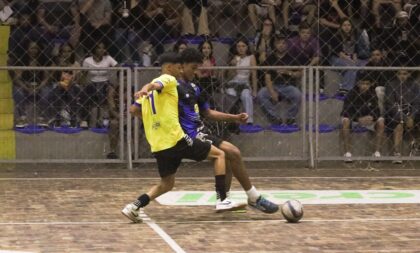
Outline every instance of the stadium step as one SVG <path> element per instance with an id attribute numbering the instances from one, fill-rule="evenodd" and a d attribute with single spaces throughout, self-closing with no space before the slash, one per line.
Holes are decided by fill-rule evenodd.
<path id="1" fill-rule="evenodd" d="M 0 160 L 11 160 L 16 158 L 16 141 L 15 132 L 12 130 L 0 130 Z"/>
<path id="2" fill-rule="evenodd" d="M 9 38 L 10 30 L 10 26 L 0 26 L 0 38 Z M 0 54 L 5 54 L 7 53 L 9 44 L 8 39 L 2 39 L 2 43 L 0 43 Z"/>
<path id="3" fill-rule="evenodd" d="M 13 99 L 9 98 L 0 98 L 0 114 L 8 114 L 13 113 Z"/>
<path id="4" fill-rule="evenodd" d="M 10 114 L 0 114 L 0 130 L 9 130 L 13 129 L 14 116 L 13 113 L 8 113 Z"/>
<path id="5" fill-rule="evenodd" d="M 10 82 L 0 82 L 0 99 L 11 98 L 12 98 L 12 83 Z"/>
<path id="6" fill-rule="evenodd" d="M 4 54 L 0 53 L 0 66 L 6 66 L 7 64 L 7 58 L 8 60 L 7 54 Z"/>

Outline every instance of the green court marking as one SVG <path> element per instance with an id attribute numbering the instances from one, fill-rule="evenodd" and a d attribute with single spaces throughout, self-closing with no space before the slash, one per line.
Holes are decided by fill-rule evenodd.
<path id="1" fill-rule="evenodd" d="M 276 203 L 280 204 L 290 199 L 298 199 L 304 204 L 375 204 L 420 203 L 420 190 L 321 190 L 317 191 L 313 190 L 295 190 L 291 191 L 275 190 L 266 191 L 260 190 L 262 195 Z M 216 196 L 214 192 L 210 191 L 173 191 L 160 196 L 157 200 L 160 204 L 167 205 L 214 205 L 216 200 Z M 247 202 L 247 195 L 242 191 L 230 191 L 230 198 L 237 202 Z"/>

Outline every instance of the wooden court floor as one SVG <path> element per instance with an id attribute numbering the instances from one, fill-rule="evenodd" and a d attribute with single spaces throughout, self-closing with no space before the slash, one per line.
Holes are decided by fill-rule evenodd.
<path id="1" fill-rule="evenodd" d="M 249 209 L 241 213 L 215 213 L 212 206 L 167 206 L 154 202 L 145 209 L 145 223 L 133 224 L 119 213 L 125 205 L 158 181 L 154 165 L 138 165 L 132 172 L 116 165 L 73 166 L 55 165 L 4 165 L 0 166 L 0 252 L 192 252 L 385 252 L 420 252 L 420 203 L 402 204 L 361 204 L 305 205 L 305 216 L 299 224 L 286 224 L 280 213 L 266 214 Z M 315 170 L 294 166 L 284 166 L 247 164 L 254 185 L 260 190 L 420 190 L 420 167 L 413 163 L 397 166 L 382 164 L 369 165 L 360 163 L 349 166 L 340 164 Z M 203 164 L 195 166 L 183 166 L 179 172 L 174 191 L 211 191 L 215 185 L 210 166 Z M 234 180 L 233 190 L 241 190 L 239 184 Z"/>

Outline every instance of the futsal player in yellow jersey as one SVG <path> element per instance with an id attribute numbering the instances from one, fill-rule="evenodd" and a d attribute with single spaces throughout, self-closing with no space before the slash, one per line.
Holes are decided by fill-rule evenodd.
<path id="1" fill-rule="evenodd" d="M 161 179 L 159 184 L 154 186 L 146 193 L 139 196 L 137 200 L 132 203 L 126 205 L 122 212 L 127 217 L 134 222 L 140 222 L 139 210 L 149 204 L 150 201 L 167 192 L 173 188 L 175 181 L 175 174 L 183 158 L 201 161 L 207 158 L 214 160 L 214 165 L 217 195 L 222 199 L 222 204 L 216 206 L 217 211 L 232 210 L 232 206 L 227 201 L 224 204 L 223 200 L 226 200 L 225 177 L 225 155 L 223 151 L 213 146 L 208 142 L 197 139 L 192 139 L 185 134 L 181 127 L 179 122 L 177 82 L 176 78 L 180 76 L 181 70 L 181 58 L 175 53 L 165 53 L 160 58 L 160 63 L 162 67 L 162 75 L 143 87 L 140 91 L 135 94 L 137 99 L 130 111 L 138 117 L 140 111 L 147 139 L 151 147 L 152 152 L 157 161 L 158 168 Z"/>

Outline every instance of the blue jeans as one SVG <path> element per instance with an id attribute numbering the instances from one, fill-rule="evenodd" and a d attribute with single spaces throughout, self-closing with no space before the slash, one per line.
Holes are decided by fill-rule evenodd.
<path id="1" fill-rule="evenodd" d="M 343 77 L 342 81 L 340 85 L 340 88 L 347 90 L 351 90 L 354 86 L 356 81 L 356 78 L 357 70 L 345 70 L 341 72 L 341 73 Z M 350 60 L 340 58 L 336 56 L 332 56 L 331 59 L 331 65 L 334 66 L 364 66 L 366 65 L 368 61 L 367 60 L 363 60 L 357 59 L 356 62 L 348 61 Z"/>
<path id="2" fill-rule="evenodd" d="M 20 86 L 14 85 L 13 88 L 13 96 L 15 104 L 16 113 L 18 117 L 26 116 L 26 107 L 29 103 L 33 102 L 39 109 L 40 114 L 39 116 L 43 117 L 47 116 L 47 110 L 49 102 L 48 99 L 51 92 L 52 87 L 47 85 L 42 88 L 37 90 L 33 93 L 30 93 Z"/>
<path id="3" fill-rule="evenodd" d="M 297 113 L 298 113 L 301 101 L 301 91 L 296 87 L 292 85 L 274 85 L 273 87 L 278 94 L 281 99 L 285 99 L 290 102 L 290 106 L 287 111 L 287 118 L 292 119 L 296 118 Z M 273 119 L 277 120 L 280 119 L 278 112 L 275 110 L 277 105 L 273 103 L 269 90 L 264 86 L 258 93 L 258 100 L 263 110 L 267 115 L 269 119 Z"/>

